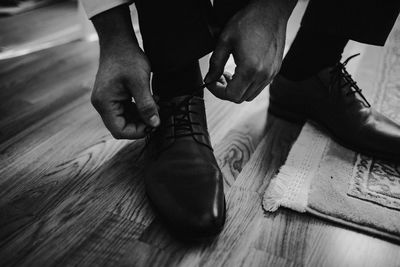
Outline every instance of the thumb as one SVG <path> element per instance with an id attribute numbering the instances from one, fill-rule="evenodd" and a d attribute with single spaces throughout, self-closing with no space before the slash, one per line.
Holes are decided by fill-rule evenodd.
<path id="1" fill-rule="evenodd" d="M 157 106 L 152 95 L 150 91 L 150 86 L 149 79 L 143 79 L 138 85 L 134 86 L 130 84 L 129 88 L 134 98 L 135 102 L 139 115 L 145 124 L 150 126 L 155 127 L 159 126 L 160 122 L 160 118 L 158 112 Z"/>
<path id="2" fill-rule="evenodd" d="M 217 44 L 217 45 L 210 59 L 210 64 L 208 73 L 206 75 L 205 79 L 205 83 L 209 83 L 218 80 L 221 76 L 223 74 L 226 63 L 229 58 L 230 52 L 230 48 L 228 44 L 228 42 L 220 40 Z"/>

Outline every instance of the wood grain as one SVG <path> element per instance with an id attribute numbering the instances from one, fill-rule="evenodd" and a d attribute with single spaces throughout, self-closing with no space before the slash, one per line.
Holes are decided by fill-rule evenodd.
<path id="1" fill-rule="evenodd" d="M 264 214 L 261 205 L 261 197 L 270 180 L 284 161 L 302 126 L 287 122 L 267 114 L 268 90 L 264 91 L 254 102 L 239 105 L 218 100 L 206 92 L 205 96 L 209 129 L 216 157 L 224 175 L 226 196 L 228 205 L 226 225 L 221 234 L 209 242 L 183 243 L 170 234 L 149 205 L 144 192 L 142 162 L 139 153 L 143 146 L 143 141 L 116 141 L 108 133 L 88 100 L 98 62 L 98 47 L 96 43 L 79 41 L 10 60 L 0 61 L 0 266 L 400 266 L 400 246 L 309 215 L 283 209 L 273 214 Z M 292 29 L 288 36 L 295 36 Z M 370 68 L 361 65 L 357 68 Z"/>

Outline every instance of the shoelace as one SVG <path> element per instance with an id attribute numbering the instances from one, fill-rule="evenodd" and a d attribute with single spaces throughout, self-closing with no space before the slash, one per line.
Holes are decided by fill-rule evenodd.
<path id="1" fill-rule="evenodd" d="M 200 132 L 193 132 L 192 125 L 197 125 L 200 123 L 192 122 L 190 119 L 190 113 L 197 113 L 189 110 L 189 105 L 197 105 L 194 103 L 190 103 L 190 100 L 197 94 L 213 82 L 204 83 L 181 101 L 178 103 L 172 103 L 166 107 L 166 117 L 174 116 L 174 124 L 164 126 L 167 127 L 174 127 L 174 136 L 170 136 L 166 138 L 172 139 L 189 136 L 204 135 L 204 133 Z M 155 128 L 148 128 L 147 133 L 145 137 L 145 144 L 139 154 L 137 158 L 138 159 L 142 156 L 145 150 L 149 144 L 152 133 L 157 129 Z M 195 139 L 196 143 L 198 141 Z"/>
<path id="2" fill-rule="evenodd" d="M 331 73 L 333 73 L 333 74 L 329 89 L 331 91 L 333 87 L 335 84 L 339 84 L 339 89 L 341 89 L 349 85 L 352 90 L 352 91 L 348 92 L 348 95 L 357 93 L 364 101 L 367 106 L 371 107 L 370 103 L 368 101 L 362 93 L 362 89 L 359 88 L 357 84 L 353 79 L 352 77 L 347 71 L 345 67 L 350 60 L 360 55 L 360 53 L 351 56 L 346 59 L 343 63 L 339 63 L 332 69 Z M 345 83 L 341 84 L 342 78 L 344 79 Z"/>
<path id="3" fill-rule="evenodd" d="M 170 125 L 166 125 L 165 127 L 174 127 L 174 135 L 167 137 L 171 139 L 189 136 L 200 135 L 204 134 L 200 132 L 194 132 L 191 125 L 198 125 L 200 123 L 192 122 L 190 118 L 190 114 L 197 114 L 197 112 L 189 110 L 189 105 L 198 105 L 195 103 L 190 103 L 190 101 L 197 93 L 205 88 L 209 84 L 203 84 L 180 102 L 178 103 L 172 103 L 168 104 L 164 107 L 164 111 L 167 117 L 174 116 L 174 123 Z"/>

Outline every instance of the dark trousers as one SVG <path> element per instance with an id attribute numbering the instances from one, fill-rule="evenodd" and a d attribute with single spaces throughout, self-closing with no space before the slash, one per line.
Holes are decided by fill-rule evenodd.
<path id="1" fill-rule="evenodd" d="M 144 49 L 151 63 L 154 72 L 169 72 L 196 60 L 213 51 L 219 33 L 231 17 L 239 10 L 245 6 L 248 0 L 215 0 L 213 7 L 209 0 L 176 0 L 172 1 L 160 0 L 135 0 L 136 6 L 138 11 L 140 28 L 143 39 Z M 311 0 L 308 6 L 300 26 L 317 34 L 326 34 L 374 45 L 384 45 L 398 15 L 400 8 L 400 0 Z"/>

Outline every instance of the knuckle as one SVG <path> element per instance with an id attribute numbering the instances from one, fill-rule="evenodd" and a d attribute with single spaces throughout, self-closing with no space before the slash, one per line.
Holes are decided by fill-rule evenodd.
<path id="1" fill-rule="evenodd" d="M 252 69 L 255 74 L 262 74 L 266 73 L 266 71 L 263 64 L 259 62 L 255 62 L 257 63 L 253 63 Z"/>
<path id="2" fill-rule="evenodd" d="M 248 79 L 253 77 L 257 72 L 256 68 L 252 66 L 249 66 L 249 68 L 248 66 L 244 72 L 244 77 Z"/>
<path id="3" fill-rule="evenodd" d="M 274 75 L 274 74 L 267 70 L 263 73 L 265 79 L 271 79 Z"/>
<path id="4" fill-rule="evenodd" d="M 146 101 L 139 104 L 139 102 L 137 105 L 138 111 L 143 115 L 147 117 L 153 115 L 155 108 L 155 107 L 151 101 Z"/>
<path id="5" fill-rule="evenodd" d="M 122 133 L 121 135 L 119 132 L 111 132 L 111 134 L 114 138 L 120 140 L 118 139 L 123 139 Z"/>
<path id="6" fill-rule="evenodd" d="M 97 94 L 92 93 L 91 98 L 91 102 L 92 104 L 96 109 L 100 107 L 101 103 L 101 99 L 99 98 Z"/>
<path id="7" fill-rule="evenodd" d="M 133 74 L 135 75 L 123 75 L 121 78 L 122 81 L 126 83 L 139 84 L 145 83 L 148 79 L 148 75 L 142 70 L 135 70 L 137 71 Z"/>
<path id="8" fill-rule="evenodd" d="M 279 72 L 273 72 L 275 73 L 271 73 L 269 74 L 267 79 L 270 81 L 271 81 L 275 78 L 278 73 Z"/>
<path id="9" fill-rule="evenodd" d="M 229 44 L 230 40 L 230 38 L 228 34 L 222 33 L 219 38 L 219 42 L 218 40 L 219 45 L 223 46 L 227 46 Z"/>
<path id="10" fill-rule="evenodd" d="M 255 96 L 253 96 L 247 99 L 246 101 L 249 102 L 253 101 L 257 96 L 256 94 Z"/>
<path id="11" fill-rule="evenodd" d="M 270 80 L 272 80 L 271 76 L 269 74 L 263 73 L 262 77 L 261 75 L 261 81 L 262 79 L 263 83 L 269 83 Z"/>
<path id="12" fill-rule="evenodd" d="M 243 102 L 240 96 L 236 96 L 235 94 L 235 96 L 231 95 L 232 96 L 227 96 L 228 99 L 233 102 L 237 104 L 239 104 Z"/>
<path id="13" fill-rule="evenodd" d="M 234 101 L 233 102 L 237 104 L 239 104 L 243 103 L 243 100 L 241 99 L 236 98 L 232 100 Z"/>
<path id="14" fill-rule="evenodd" d="M 102 86 L 95 86 L 92 92 L 91 97 L 91 103 L 96 107 L 102 106 L 101 105 L 107 97 L 106 93 L 107 91 L 108 85 L 104 85 Z"/>
<path id="15" fill-rule="evenodd" d="M 258 60 L 249 60 L 245 65 L 245 71 L 244 73 L 247 77 L 257 75 L 262 75 L 266 73 L 267 71 L 265 68 L 263 63 Z"/>
<path id="16" fill-rule="evenodd" d="M 213 56 L 215 55 L 211 56 L 209 64 L 210 64 L 210 67 L 216 67 L 217 65 L 217 61 L 215 56 Z"/>
<path id="17" fill-rule="evenodd" d="M 269 84 L 273 79 L 275 76 L 275 75 L 268 72 L 269 73 L 266 73 L 263 77 L 264 83 L 265 83 Z"/>
<path id="18" fill-rule="evenodd" d="M 265 70 L 264 65 L 259 63 L 259 65 L 258 63 L 255 67 L 255 69 L 258 74 L 262 74 L 266 73 L 266 68 Z"/>
<path id="19" fill-rule="evenodd" d="M 129 138 L 135 139 L 139 139 L 145 137 L 138 133 L 134 133 L 136 134 L 131 134 L 133 135 Z"/>

